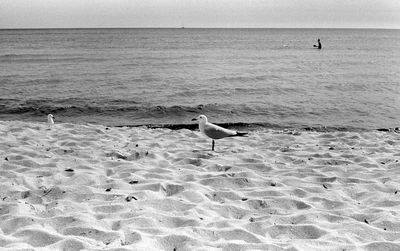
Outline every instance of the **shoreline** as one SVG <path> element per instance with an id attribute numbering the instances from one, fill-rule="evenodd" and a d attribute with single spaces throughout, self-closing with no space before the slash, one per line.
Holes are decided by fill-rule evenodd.
<path id="1" fill-rule="evenodd" d="M 139 127 L 111 127 L 89 124 L 55 124 L 50 127 L 45 123 L 13 121 L 0 121 L 0 243 L 0 248 L 7 250 L 25 249 L 151 250 L 336 250 L 340 249 L 387 250 L 400 249 L 400 170 L 400 133 L 374 130 L 358 132 L 336 131 L 321 132 L 309 131 L 258 130 L 250 132 L 249 137 L 217 140 L 215 152 L 211 151 L 211 141 L 197 131 Z"/>
<path id="2" fill-rule="evenodd" d="M 266 130 L 288 131 L 299 132 L 304 132 L 308 131 L 313 132 L 367 132 L 371 131 L 392 132 L 400 133 L 400 127 L 374 128 L 363 128 L 350 126 L 346 127 L 324 126 L 323 125 L 317 126 L 284 126 L 263 122 L 253 122 L 249 123 L 243 122 L 237 122 L 229 123 L 231 122 L 213 123 L 228 129 L 245 130 L 251 131 Z M 126 124 L 118 125 L 95 123 L 83 122 L 76 125 L 88 125 L 110 127 L 123 128 L 125 127 L 130 128 L 145 127 L 151 129 L 162 129 L 179 130 L 183 129 L 194 130 L 198 130 L 198 123 L 152 123 L 130 124 Z M 9 122 L 41 123 L 46 123 L 41 121 L 8 120 L 0 119 L 0 121 Z M 56 122 L 59 124 L 75 124 L 77 123 L 66 122 Z"/>

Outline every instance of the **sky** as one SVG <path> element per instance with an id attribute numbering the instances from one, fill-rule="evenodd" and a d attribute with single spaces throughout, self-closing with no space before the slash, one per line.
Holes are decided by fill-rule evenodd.
<path id="1" fill-rule="evenodd" d="M 400 29 L 400 0 L 0 0 L 0 28 L 115 28 L 168 27 L 207 28 L 388 28 Z"/>

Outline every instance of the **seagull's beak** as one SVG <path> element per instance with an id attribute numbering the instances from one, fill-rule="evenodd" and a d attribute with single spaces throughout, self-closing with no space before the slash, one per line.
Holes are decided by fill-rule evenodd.
<path id="1" fill-rule="evenodd" d="M 194 118 L 190 121 L 197 121 L 197 118 Z"/>

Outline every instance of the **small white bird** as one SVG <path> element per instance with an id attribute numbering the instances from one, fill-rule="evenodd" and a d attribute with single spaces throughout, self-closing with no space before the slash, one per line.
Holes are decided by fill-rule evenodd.
<path id="1" fill-rule="evenodd" d="M 212 151 L 214 151 L 215 141 L 213 140 L 220 139 L 227 137 L 244 136 L 245 136 L 249 133 L 245 132 L 239 132 L 227 129 L 224 128 L 208 122 L 207 117 L 204 115 L 199 115 L 199 116 L 191 120 L 193 121 L 197 121 L 199 122 L 199 126 L 200 132 L 212 139 Z"/>
<path id="2" fill-rule="evenodd" d="M 49 125 L 53 125 L 54 123 L 54 119 L 53 121 L 54 117 L 52 114 L 48 114 L 47 119 Z"/>

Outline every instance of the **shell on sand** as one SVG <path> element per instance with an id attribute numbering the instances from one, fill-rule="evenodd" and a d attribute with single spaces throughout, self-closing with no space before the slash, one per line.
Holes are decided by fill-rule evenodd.
<path id="1" fill-rule="evenodd" d="M 264 130 L 251 132 L 247 138 L 237 138 L 219 141 L 217 152 L 209 151 L 209 140 L 190 130 L 179 130 L 136 128 L 109 128 L 91 125 L 55 124 L 50 130 L 45 123 L 2 122 L 0 129 L 0 249 L 64 249 L 68 250 L 117 248 L 124 250 L 280 250 L 288 249 L 313 250 L 363 249 L 368 250 L 400 250 L 400 134 L 393 132 L 312 132 L 290 133 L 282 131 Z"/>

